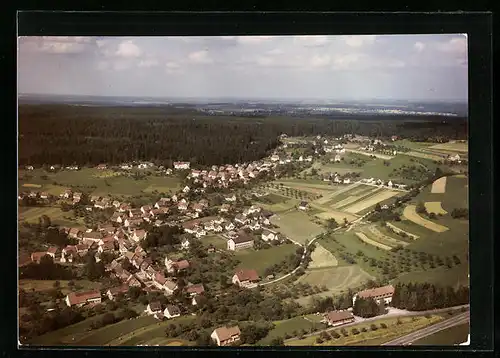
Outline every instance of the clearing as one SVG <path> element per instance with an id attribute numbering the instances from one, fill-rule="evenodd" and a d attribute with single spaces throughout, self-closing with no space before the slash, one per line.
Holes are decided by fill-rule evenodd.
<path id="1" fill-rule="evenodd" d="M 316 248 L 311 254 L 311 261 L 307 267 L 311 269 L 319 268 L 334 267 L 338 265 L 338 261 L 332 253 L 319 244 L 316 244 Z"/>
<path id="2" fill-rule="evenodd" d="M 440 225 L 429 220 L 423 218 L 417 214 L 415 205 L 409 205 L 405 207 L 403 212 L 403 216 L 407 219 L 419 225 L 436 232 L 440 233 L 449 230 L 448 227 Z"/>
<path id="3" fill-rule="evenodd" d="M 447 210 L 446 212 L 442 207 L 441 202 L 425 202 L 424 205 L 427 211 L 427 212 L 436 214 L 436 215 L 440 214 L 443 215 L 447 214 Z"/>
<path id="4" fill-rule="evenodd" d="M 320 226 L 310 221 L 309 217 L 306 213 L 297 211 L 292 211 L 287 213 L 273 216 L 270 221 L 275 225 L 279 226 L 279 231 L 292 240 L 300 243 L 304 243 L 309 240 L 310 240 L 324 232 L 324 229 Z"/>
<path id="5" fill-rule="evenodd" d="M 404 273 L 395 279 L 391 283 L 395 284 L 398 283 L 429 283 L 438 286 L 452 286 L 457 287 L 461 285 L 465 286 L 469 286 L 470 282 L 468 277 L 469 271 L 469 267 L 465 262 L 449 268 L 447 266 L 437 267 L 433 269 L 428 269 L 424 271 L 416 271 Z"/>
<path id="6" fill-rule="evenodd" d="M 385 155 L 380 153 L 372 152 L 367 152 L 359 150 L 353 149 L 346 149 L 346 152 L 349 152 L 363 155 L 371 157 L 372 156 L 374 156 L 380 159 L 387 160 L 394 158 L 394 156 Z"/>
<path id="7" fill-rule="evenodd" d="M 431 192 L 432 193 L 445 193 L 446 191 L 446 187 L 447 177 L 445 176 L 434 181 L 432 185 Z"/>
<path id="8" fill-rule="evenodd" d="M 45 291 L 50 290 L 54 288 L 54 284 L 57 280 L 41 280 L 19 279 L 19 288 L 29 292 L 30 291 Z M 83 290 L 100 289 L 102 285 L 98 282 L 94 282 L 86 280 L 74 280 L 75 286 L 73 287 L 77 290 Z M 68 286 L 69 280 L 59 280 L 59 287 L 64 295 L 72 292 L 71 288 Z"/>
<path id="9" fill-rule="evenodd" d="M 70 211 L 68 212 L 64 212 L 58 207 L 45 206 L 47 207 L 19 207 L 19 214 L 18 218 L 21 222 L 25 221 L 29 223 L 38 223 L 38 219 L 43 215 L 47 215 L 50 219 L 51 223 L 66 226 L 85 227 L 85 226 L 81 218 L 77 219 L 70 217 L 74 214 Z"/>
<path id="10" fill-rule="evenodd" d="M 332 219 L 333 218 L 339 224 L 340 224 L 344 222 L 344 218 L 349 222 L 356 220 L 358 217 L 352 214 L 340 211 L 328 210 L 327 212 L 323 212 L 315 215 L 317 218 L 324 220 Z M 311 205 L 312 207 L 316 207 L 312 204 Z"/>

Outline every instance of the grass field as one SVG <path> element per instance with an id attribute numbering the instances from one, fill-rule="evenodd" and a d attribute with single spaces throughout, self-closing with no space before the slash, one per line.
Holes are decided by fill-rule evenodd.
<path id="1" fill-rule="evenodd" d="M 429 147 L 430 149 L 443 150 L 450 151 L 467 153 L 468 151 L 468 143 L 450 142 L 446 143 L 443 143 L 435 145 L 433 145 Z"/>
<path id="2" fill-rule="evenodd" d="M 365 233 L 361 232 L 356 232 L 355 234 L 357 235 L 359 239 L 368 244 L 379 248 L 383 250 L 387 250 L 388 251 L 392 249 L 392 247 L 384 244 L 378 241 L 373 240 L 368 237 L 367 236 Z"/>
<path id="3" fill-rule="evenodd" d="M 324 229 L 320 226 L 310 221 L 308 215 L 302 212 L 295 211 L 284 214 L 277 215 L 271 218 L 272 223 L 280 227 L 279 231 L 293 240 L 298 242 L 303 243 L 311 239 L 324 232 Z"/>
<path id="4" fill-rule="evenodd" d="M 365 227 L 361 228 L 361 230 L 365 235 L 374 240 L 392 248 L 399 246 L 406 246 L 410 244 L 405 241 L 396 238 L 389 232 L 384 228 L 380 227 L 380 228 L 374 225 L 370 225 Z"/>
<path id="5" fill-rule="evenodd" d="M 416 142 L 404 139 L 402 140 L 398 140 L 393 142 L 394 145 L 401 146 L 411 149 L 420 149 L 427 148 L 433 145 L 435 143 L 423 142 Z"/>
<path id="6" fill-rule="evenodd" d="M 235 258 L 241 261 L 236 268 L 249 269 L 255 269 L 261 277 L 263 276 L 265 269 L 276 263 L 278 263 L 284 259 L 289 255 L 295 253 L 297 246 L 293 244 L 282 244 L 282 245 L 256 251 L 252 249 L 243 250 L 235 252 Z"/>
<path id="7" fill-rule="evenodd" d="M 429 346 L 436 345 L 448 345 L 446 346 L 456 345 L 467 341 L 467 337 L 470 332 L 470 327 L 468 323 L 463 324 L 448 328 L 436 333 L 413 342 L 413 344 L 418 346 L 423 345 Z"/>
<path id="8" fill-rule="evenodd" d="M 443 156 L 439 156 L 439 155 L 426 152 L 415 151 L 411 151 L 409 152 L 401 153 L 407 156 L 418 158 L 420 159 L 435 160 L 439 161 L 444 159 Z"/>
<path id="9" fill-rule="evenodd" d="M 361 286 L 364 283 L 374 278 L 355 264 L 349 266 L 339 266 L 334 268 L 330 268 L 309 270 L 296 281 L 298 283 L 307 283 L 313 286 L 326 286 L 328 290 L 324 292 L 310 296 L 302 297 L 295 301 L 302 305 L 308 305 L 312 297 L 324 297 L 334 295 L 345 291 L 350 288 L 354 289 Z"/>
<path id="10" fill-rule="evenodd" d="M 403 216 L 407 219 L 421 226 L 433 231 L 440 233 L 450 229 L 445 226 L 441 225 L 426 219 L 417 214 L 415 205 L 409 205 L 405 207 L 403 212 Z"/>
<path id="11" fill-rule="evenodd" d="M 311 260 L 308 267 L 311 269 L 317 268 L 334 267 L 338 265 L 338 261 L 332 253 L 319 244 L 317 244 L 315 250 L 311 254 Z"/>
<path id="12" fill-rule="evenodd" d="M 375 206 L 376 204 L 391 198 L 399 194 L 399 192 L 385 189 L 379 189 L 382 191 L 376 191 L 352 203 L 349 206 L 342 208 L 347 212 L 356 214 L 364 210 Z"/>
<path id="13" fill-rule="evenodd" d="M 318 218 L 322 220 L 327 220 L 332 218 L 335 219 L 338 224 L 339 224 L 343 223 L 344 219 L 344 218 L 348 220 L 348 222 L 350 222 L 357 219 L 357 216 L 356 216 L 352 214 L 340 211 L 333 210 L 330 210 L 314 215 Z M 313 205 L 312 203 L 311 206 Z"/>
<path id="14" fill-rule="evenodd" d="M 430 283 L 436 285 L 445 286 L 449 285 L 453 286 L 457 286 L 461 285 L 465 286 L 469 286 L 469 280 L 468 276 L 469 272 L 469 268 L 467 264 L 464 263 L 450 268 L 444 266 L 433 269 L 429 269 L 425 271 L 416 271 L 403 274 L 394 280 L 393 283 Z"/>
<path id="15" fill-rule="evenodd" d="M 38 223 L 38 219 L 43 215 L 47 215 L 50 219 L 52 223 L 60 225 L 67 226 L 84 227 L 85 225 L 81 219 L 73 219 L 75 220 L 64 218 L 72 215 L 72 212 L 63 212 L 60 208 L 56 207 L 19 207 L 19 221 L 25 221 L 29 223 Z"/>
<path id="16" fill-rule="evenodd" d="M 273 193 L 269 193 L 269 194 L 256 200 L 254 200 L 254 204 L 261 206 L 263 209 L 271 211 L 277 213 L 290 210 L 295 207 L 299 204 L 300 200 L 296 199 L 289 198 L 284 196 Z"/>
<path id="17" fill-rule="evenodd" d="M 27 291 L 44 291 L 49 290 L 54 288 L 54 284 L 57 280 L 34 280 L 21 279 L 19 282 L 19 289 L 23 289 Z M 82 290 L 101 289 L 101 285 L 99 282 L 95 282 L 86 280 L 75 280 L 75 285 L 80 286 Z M 65 295 L 72 291 L 68 286 L 69 281 L 65 280 L 59 280 L 60 288 L 63 294 Z"/>
<path id="18" fill-rule="evenodd" d="M 373 152 L 367 152 L 359 150 L 353 149 L 347 149 L 345 150 L 351 153 L 354 153 L 367 156 L 369 157 L 372 156 L 376 156 L 378 159 L 389 160 L 395 157 L 379 153 Z"/>
<path id="19" fill-rule="evenodd" d="M 450 214 L 454 208 L 468 208 L 468 179 L 456 174 L 455 176 L 448 176 L 446 180 L 446 191 L 443 193 L 432 193 L 432 186 L 429 186 L 423 189 L 412 201 L 412 203 L 438 201 L 442 203 L 442 208 Z"/>
<path id="20" fill-rule="evenodd" d="M 412 239 L 418 239 L 419 237 L 418 235 L 408 232 L 392 223 L 388 222 L 387 221 L 386 225 L 397 233 L 404 233 L 407 235 Z"/>
<path id="21" fill-rule="evenodd" d="M 219 249 L 226 250 L 227 248 L 227 240 L 223 238 L 218 235 L 208 235 L 206 236 L 201 238 L 201 242 L 207 246 L 211 244 L 215 247 Z"/>
<path id="22" fill-rule="evenodd" d="M 445 318 L 437 315 L 433 315 L 428 318 L 421 316 L 415 316 L 414 320 L 408 317 L 400 318 L 400 324 L 397 324 L 397 318 L 387 318 L 354 325 L 345 328 L 350 334 L 346 337 L 342 336 L 337 339 L 333 339 L 319 344 L 315 341 L 319 335 L 316 335 L 299 340 L 294 340 L 284 343 L 289 346 L 350 346 L 348 345 L 368 346 L 379 345 L 401 336 L 405 335 L 441 321 Z M 365 327 L 368 332 L 361 332 L 357 335 L 351 334 L 354 327 L 360 331 Z M 370 331 L 371 324 L 375 324 L 379 327 L 376 331 Z M 387 325 L 386 329 L 379 328 L 382 322 Z M 341 326 L 335 330 L 340 334 Z"/>
<path id="23" fill-rule="evenodd" d="M 322 329 L 327 328 L 325 324 L 318 322 L 312 322 L 302 317 L 295 317 L 290 319 L 279 321 L 274 321 L 275 328 L 270 331 L 267 336 L 258 342 L 259 345 L 269 345 L 272 340 L 277 337 L 281 337 L 284 338 L 285 334 L 292 335 L 294 331 L 300 332 L 303 328 L 307 331 L 314 327 L 318 329 Z"/>

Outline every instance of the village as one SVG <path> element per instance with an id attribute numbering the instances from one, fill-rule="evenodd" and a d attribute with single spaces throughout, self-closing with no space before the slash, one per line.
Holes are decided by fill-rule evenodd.
<path id="1" fill-rule="evenodd" d="M 351 150 L 370 157 L 374 154 L 397 156 L 397 152 L 391 142 L 398 139 L 394 135 L 386 145 L 379 140 L 346 135 L 339 138 L 326 138 L 319 136 L 304 143 L 300 143 L 281 135 L 282 144 L 268 157 L 252 163 L 230 164 L 200 169 L 193 163 L 182 161 L 174 162 L 172 169 L 161 166 L 156 168 L 162 175 L 169 176 L 184 173 L 184 183 L 180 190 L 170 195 L 161 196 L 158 201 L 137 207 L 109 196 L 90 195 L 68 188 L 58 196 L 42 191 L 19 191 L 19 202 L 31 198 L 31 203 L 79 206 L 89 213 L 101 212 L 112 213 L 107 220 L 88 228 L 60 226 L 58 230 L 69 238 L 75 240 L 75 244 L 62 247 L 51 246 L 45 251 L 32 252 L 19 257 L 19 267 L 42 262 L 47 255 L 55 263 L 71 265 L 90 255 L 99 263 L 104 256 L 112 255 L 113 260 L 105 265 L 106 271 L 122 283 L 118 286 L 109 288 L 104 293 L 98 290 L 71 292 L 64 299 L 66 306 L 91 308 L 107 300 L 112 301 L 135 288 L 149 292 L 159 292 L 168 297 L 181 290 L 187 295 L 192 306 L 196 306 L 208 288 L 202 283 L 188 283 L 178 286 L 178 274 L 190 268 L 191 263 L 185 259 L 172 259 L 169 254 L 154 263 L 149 252 L 140 245 L 147 239 L 151 227 L 179 227 L 184 234 L 182 241 L 175 248 L 177 256 L 189 251 L 195 241 L 202 241 L 208 235 L 216 235 L 225 242 L 224 248 L 207 245 L 207 255 L 220 251 L 234 252 L 254 248 L 257 242 L 275 245 L 289 243 L 306 248 L 308 244 L 295 241 L 271 221 L 275 213 L 256 204 L 246 206 L 236 205 L 242 192 L 249 198 L 257 198 L 262 195 L 253 189 L 245 191 L 245 187 L 255 188 L 255 183 L 276 179 L 284 175 L 282 170 L 294 162 L 300 172 L 306 170 L 326 155 L 331 163 L 340 163 Z M 399 182 L 374 177 L 358 178 L 348 171 L 326 172 L 319 179 L 329 185 L 344 186 L 359 184 L 402 193 L 408 193 L 408 186 Z M 234 270 L 229 282 L 244 289 L 251 289 L 280 280 L 272 274 L 262 278 L 253 266 Z M 172 319 L 188 313 L 187 307 L 171 304 L 163 305 L 158 301 L 147 304 L 142 315 L 150 315 L 160 321 Z M 360 291 L 353 296 L 353 307 L 357 298 L 374 299 L 377 303 L 390 304 L 394 290 L 392 284 Z M 355 322 L 356 318 L 351 307 L 346 310 L 322 312 L 322 322 L 332 327 Z M 230 345 L 238 342 L 241 333 L 238 326 L 215 328 L 210 337 L 220 346 Z M 118 166 L 99 164 L 96 169 L 102 171 L 113 171 L 148 170 L 156 166 L 152 162 L 124 163 Z M 313 146 L 314 152 L 308 155 L 292 154 L 289 149 L 298 146 Z M 81 167 L 50 165 L 48 171 L 79 171 Z M 304 197 L 296 206 L 296 210 L 306 212 L 312 208 Z M 222 193 L 223 200 L 215 207 L 211 204 L 214 191 Z M 460 161 L 459 155 L 450 155 L 442 159 L 449 162 Z M 345 219 L 342 225 L 346 228 L 358 221 Z M 26 166 L 25 171 L 34 171 L 34 166 Z M 349 149 L 355 142 L 358 149 Z M 385 204 L 380 208 L 388 210 L 389 205 Z"/>

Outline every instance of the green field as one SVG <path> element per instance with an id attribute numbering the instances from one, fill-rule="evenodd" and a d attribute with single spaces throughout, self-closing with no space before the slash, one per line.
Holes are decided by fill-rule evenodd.
<path id="1" fill-rule="evenodd" d="M 469 280 L 468 278 L 469 268 L 467 264 L 461 263 L 462 264 L 449 268 L 445 266 L 433 269 L 429 269 L 425 271 L 418 271 L 406 273 L 403 274 L 394 280 L 394 284 L 399 283 L 430 283 L 435 285 L 454 286 L 469 286 Z"/>
<path id="2" fill-rule="evenodd" d="M 202 237 L 201 242 L 207 246 L 210 245 L 210 244 L 219 249 L 226 250 L 227 248 L 227 240 L 223 238 L 218 235 L 208 235 L 204 237 Z"/>
<path id="3" fill-rule="evenodd" d="M 54 284 L 57 280 L 36 280 L 21 279 L 19 282 L 19 289 L 23 289 L 26 291 L 44 291 L 49 290 L 54 288 Z M 95 282 L 86 280 L 76 280 L 72 282 L 74 282 L 77 287 L 80 286 L 82 290 L 101 289 L 101 285 L 99 282 Z M 72 291 L 68 286 L 69 280 L 59 280 L 61 292 L 65 295 Z"/>
<path id="4" fill-rule="evenodd" d="M 275 324 L 275 328 L 270 331 L 267 336 L 258 342 L 258 345 L 269 345 L 273 338 L 279 337 L 284 338 L 286 334 L 292 335 L 294 331 L 299 332 L 303 329 L 309 332 L 313 326 L 319 330 L 327 327 L 325 324 L 317 322 L 312 322 L 302 317 L 295 317 L 287 320 L 278 321 L 272 322 Z"/>
<path id="5" fill-rule="evenodd" d="M 63 217 L 68 217 L 72 216 L 72 212 L 63 212 L 60 208 L 56 207 L 48 207 L 19 207 L 19 221 L 25 221 L 29 223 L 38 223 L 38 219 L 43 215 L 47 215 L 51 219 L 51 223 L 65 226 L 86 227 L 81 219 L 68 219 Z"/>
<path id="6" fill-rule="evenodd" d="M 412 345 L 428 345 L 426 346 L 435 345 L 456 345 L 467 341 L 467 337 L 470 332 L 470 328 L 468 323 L 457 325 L 458 326 L 451 327 L 423 338 L 412 343 Z"/>
<path id="7" fill-rule="evenodd" d="M 412 149 L 422 149 L 427 148 L 435 144 L 436 143 L 422 142 L 416 142 L 404 139 L 402 140 L 398 140 L 393 142 L 393 144 L 397 146 L 401 146 Z"/>
<path id="8" fill-rule="evenodd" d="M 307 214 L 299 211 L 293 211 L 285 214 L 277 215 L 271 218 L 271 222 L 275 225 L 279 226 L 279 231 L 293 240 L 302 243 L 310 240 L 325 231 L 323 228 L 315 223 L 311 222 Z"/>
<path id="9" fill-rule="evenodd" d="M 266 210 L 277 213 L 289 210 L 295 207 L 299 204 L 300 200 L 287 197 L 273 193 L 269 194 L 253 201 L 254 204 L 259 206 Z M 269 201 L 266 200 L 269 198 Z"/>
<path id="10" fill-rule="evenodd" d="M 294 244 L 282 244 L 282 245 L 256 251 L 252 249 L 243 250 L 235 252 L 235 258 L 240 261 L 237 268 L 248 269 L 255 269 L 261 277 L 263 277 L 265 269 L 284 260 L 289 255 L 295 253 L 297 246 Z"/>
<path id="11" fill-rule="evenodd" d="M 456 176 L 448 176 L 446 180 L 446 192 L 441 194 L 437 193 L 431 193 L 431 185 L 423 189 L 411 202 L 417 203 L 421 201 L 424 202 L 433 202 L 437 201 L 442 202 L 442 208 L 449 213 L 456 208 L 468 208 L 468 179 Z"/>

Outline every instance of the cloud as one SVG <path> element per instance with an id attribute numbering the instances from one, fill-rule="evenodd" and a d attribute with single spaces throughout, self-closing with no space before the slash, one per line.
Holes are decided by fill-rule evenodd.
<path id="1" fill-rule="evenodd" d="M 344 37 L 344 41 L 348 46 L 353 47 L 360 47 L 366 44 L 370 44 L 374 43 L 377 37 L 376 35 L 357 35 L 353 36 L 346 36 Z"/>
<path id="2" fill-rule="evenodd" d="M 237 39 L 238 43 L 243 44 L 259 44 L 267 41 L 271 39 L 273 37 L 269 36 L 238 36 Z"/>
<path id="3" fill-rule="evenodd" d="M 129 58 L 140 57 L 142 53 L 141 49 L 136 45 L 134 43 L 132 40 L 127 40 L 119 44 L 118 49 L 115 54 L 116 56 L 120 57 Z"/>
<path id="4" fill-rule="evenodd" d="M 426 47 L 425 44 L 419 41 L 414 44 L 414 49 L 418 52 L 422 52 L 425 48 Z"/>
<path id="5" fill-rule="evenodd" d="M 302 35 L 300 36 L 296 36 L 295 38 L 296 42 L 303 43 L 307 46 L 322 46 L 329 42 L 330 38 L 328 36 L 322 35 Z"/>
<path id="6" fill-rule="evenodd" d="M 57 54 L 77 54 L 86 51 L 88 48 L 94 41 L 92 37 L 75 37 L 61 36 L 57 37 L 49 36 L 43 37 L 23 37 L 19 39 L 20 47 L 24 50 L 38 52 Z"/>
<path id="7" fill-rule="evenodd" d="M 201 51 L 193 52 L 188 55 L 188 59 L 193 63 L 202 64 L 208 64 L 213 62 L 213 60 L 209 55 L 207 50 L 203 50 Z"/>
<path id="8" fill-rule="evenodd" d="M 279 48 L 276 48 L 267 52 L 268 55 L 280 55 L 284 53 L 284 51 L 283 50 Z"/>
<path id="9" fill-rule="evenodd" d="M 147 68 L 156 66 L 159 64 L 158 60 L 154 59 L 145 59 L 147 60 L 142 60 L 138 63 L 138 67 L 140 67 Z"/>
<path id="10" fill-rule="evenodd" d="M 165 64 L 165 69 L 166 73 L 171 74 L 182 73 L 182 71 L 181 66 L 176 62 L 170 61 Z"/>
<path id="11" fill-rule="evenodd" d="M 450 40 L 446 42 L 440 43 L 437 45 L 437 49 L 440 51 L 447 53 L 460 54 L 466 54 L 467 52 L 467 39 L 464 35 L 463 37 L 457 37 Z"/>
<path id="12" fill-rule="evenodd" d="M 363 56 L 363 55 L 359 54 L 351 53 L 353 54 L 337 55 L 333 60 L 333 64 L 332 69 L 338 70 L 347 69 L 351 68 L 354 64 L 358 63 Z"/>
<path id="13" fill-rule="evenodd" d="M 331 59 L 329 55 L 322 55 L 324 56 L 318 55 L 316 55 L 311 58 L 310 65 L 313 67 L 323 67 L 328 65 L 331 63 Z"/>

